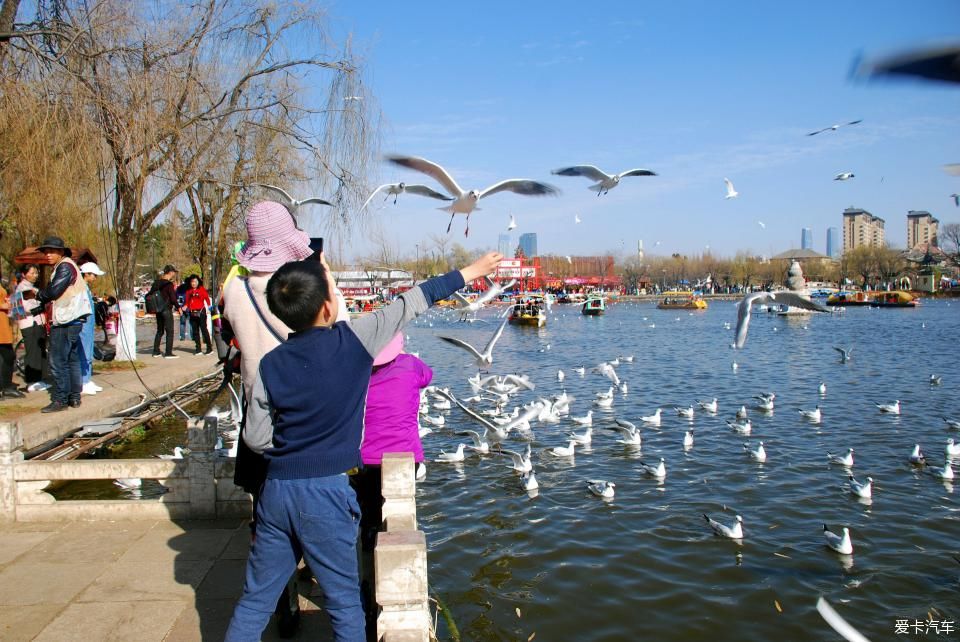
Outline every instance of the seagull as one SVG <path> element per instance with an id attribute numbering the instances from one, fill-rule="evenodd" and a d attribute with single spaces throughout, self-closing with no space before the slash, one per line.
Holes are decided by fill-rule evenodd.
<path id="1" fill-rule="evenodd" d="M 279 187 L 267 184 L 258 183 L 254 185 L 277 193 L 283 199 L 283 203 L 288 209 L 296 221 L 296 215 L 298 210 L 301 205 L 313 203 L 333 207 L 332 203 L 320 197 L 310 197 L 305 199 L 299 200 L 294 199 L 287 191 Z"/>
<path id="2" fill-rule="evenodd" d="M 626 382 L 622 382 L 619 388 L 620 392 L 624 395 L 628 394 L 628 386 Z"/>
<path id="3" fill-rule="evenodd" d="M 427 423 L 434 426 L 441 426 L 445 425 L 445 420 L 443 416 L 439 415 L 435 418 L 428 415 L 424 414 L 421 418 Z"/>
<path id="4" fill-rule="evenodd" d="M 764 392 L 754 395 L 754 398 L 769 402 L 773 402 L 776 397 L 776 392 Z"/>
<path id="5" fill-rule="evenodd" d="M 673 409 L 677 412 L 678 416 L 690 419 L 694 419 L 694 408 L 691 406 L 687 407 L 676 407 Z"/>
<path id="6" fill-rule="evenodd" d="M 718 411 L 718 399 L 714 397 L 711 401 L 705 402 L 697 400 L 697 402 L 700 407 L 710 413 L 716 414 Z"/>
<path id="7" fill-rule="evenodd" d="M 173 454 L 159 454 L 155 456 L 159 458 L 167 460 L 174 460 L 183 459 L 184 451 L 179 445 L 173 449 Z"/>
<path id="8" fill-rule="evenodd" d="M 497 283 L 489 277 L 484 277 L 487 286 L 486 290 L 471 302 L 458 292 L 454 292 L 453 295 L 461 305 L 455 309 L 459 312 L 474 312 L 478 311 L 488 302 L 498 297 L 505 291 L 513 287 L 516 282 L 516 278 L 504 283 Z"/>
<path id="9" fill-rule="evenodd" d="M 394 196 L 393 204 L 395 205 L 400 194 L 405 193 L 409 193 L 445 201 L 450 201 L 454 198 L 436 191 L 425 185 L 415 184 L 408 184 L 401 182 L 381 185 L 373 191 L 361 207 L 360 211 L 364 210 L 377 193 L 381 191 L 385 191 L 387 195 L 384 201 L 386 201 L 391 195 Z"/>
<path id="10" fill-rule="evenodd" d="M 737 433 L 745 435 L 751 434 L 752 429 L 752 425 L 749 420 L 733 421 L 729 420 L 725 420 L 726 424 Z"/>
<path id="11" fill-rule="evenodd" d="M 955 206 L 960 207 L 960 194 L 956 193 L 952 194 L 951 193 L 951 198 L 955 201 Z"/>
<path id="12" fill-rule="evenodd" d="M 852 468 L 854 465 L 854 448 L 848 448 L 847 454 L 843 456 L 834 455 L 828 452 L 827 455 L 829 463 L 839 464 L 847 468 Z"/>
<path id="13" fill-rule="evenodd" d="M 761 221 L 757 221 L 757 224 L 763 229 L 767 228 L 765 223 Z"/>
<path id="14" fill-rule="evenodd" d="M 841 347 L 834 346 L 834 349 L 840 353 L 840 362 L 845 363 L 851 360 L 852 356 L 853 348 L 845 349 Z"/>
<path id="15" fill-rule="evenodd" d="M 661 457 L 659 462 L 656 466 L 645 464 L 642 460 L 640 463 L 642 470 L 646 475 L 659 479 L 663 479 L 666 475 L 665 460 Z"/>
<path id="16" fill-rule="evenodd" d="M 585 432 L 580 434 L 576 433 L 568 433 L 568 435 L 571 440 L 576 442 L 580 445 L 589 445 L 592 441 L 592 426 L 588 426 Z"/>
<path id="17" fill-rule="evenodd" d="M 608 193 L 609 190 L 617 186 L 623 177 L 634 176 L 657 176 L 655 172 L 645 169 L 632 169 L 614 175 L 610 175 L 592 165 L 577 165 L 553 170 L 551 173 L 555 175 L 566 176 L 582 176 L 599 182 L 590 186 L 589 189 L 598 191 L 598 196 Z"/>
<path id="18" fill-rule="evenodd" d="M 684 435 L 682 444 L 685 449 L 689 449 L 693 447 L 694 443 L 694 430 L 687 430 Z"/>
<path id="19" fill-rule="evenodd" d="M 557 374 L 557 376 L 558 382 L 562 383 L 565 379 L 565 375 L 563 371 L 558 369 Z"/>
<path id="20" fill-rule="evenodd" d="M 574 372 L 576 372 L 581 377 L 585 376 L 585 374 L 586 370 L 584 366 L 579 366 L 581 367 L 574 368 Z"/>
<path id="21" fill-rule="evenodd" d="M 833 180 L 838 181 L 846 181 L 856 176 L 851 172 L 842 172 L 837 174 Z"/>
<path id="22" fill-rule="evenodd" d="M 915 444 L 915 445 L 908 459 L 911 464 L 923 466 L 926 462 L 925 457 L 922 452 L 919 444 Z"/>
<path id="23" fill-rule="evenodd" d="M 602 408 L 611 408 L 614 400 L 612 397 L 602 397 L 594 400 L 594 404 Z"/>
<path id="24" fill-rule="evenodd" d="M 612 400 L 614 397 L 614 388 L 611 386 L 608 391 L 604 391 L 596 393 L 596 398 L 600 400 L 608 400 L 606 399 Z"/>
<path id="25" fill-rule="evenodd" d="M 960 430 L 960 421 L 950 419 L 946 417 L 942 417 L 943 421 L 947 424 L 948 429 Z"/>
<path id="26" fill-rule="evenodd" d="M 808 420 L 814 423 L 820 423 L 822 416 L 820 407 L 817 405 L 814 410 L 808 410 L 798 409 L 798 411 L 803 418 Z"/>
<path id="27" fill-rule="evenodd" d="M 526 491 L 533 491 L 538 489 L 539 485 L 536 479 L 534 471 L 530 470 L 529 472 L 524 474 L 521 478 L 521 487 Z"/>
<path id="28" fill-rule="evenodd" d="M 449 453 L 442 451 L 442 449 L 436 460 L 438 462 L 460 462 L 464 461 L 464 454 L 465 444 L 460 443 L 455 452 Z"/>
<path id="29" fill-rule="evenodd" d="M 743 445 L 745 452 L 750 455 L 752 459 L 760 463 L 766 462 L 766 452 L 763 445 L 763 441 L 760 441 L 758 447 L 755 449 L 751 449 L 749 443 L 745 442 Z"/>
<path id="30" fill-rule="evenodd" d="M 786 291 L 778 292 L 761 292 L 752 293 L 745 296 L 738 305 L 738 316 L 735 334 L 735 341 L 733 345 L 736 349 L 741 349 L 746 342 L 748 328 L 751 316 L 751 309 L 754 304 L 761 304 L 773 301 L 790 306 L 818 312 L 830 312 L 827 308 L 806 299 L 798 294 Z"/>
<path id="31" fill-rule="evenodd" d="M 113 481 L 113 484 L 124 490 L 134 490 L 142 488 L 142 482 L 141 478 L 118 478 Z"/>
<path id="32" fill-rule="evenodd" d="M 732 539 L 743 539 L 742 520 L 741 516 L 737 514 L 735 523 L 729 527 L 712 519 L 708 515 L 703 514 L 704 518 L 716 535 L 726 537 Z"/>
<path id="33" fill-rule="evenodd" d="M 726 185 L 726 194 L 725 199 L 729 199 L 736 198 L 739 194 L 735 189 L 733 183 L 727 178 L 723 178 Z"/>
<path id="34" fill-rule="evenodd" d="M 825 523 L 823 526 L 823 532 L 827 547 L 841 554 L 848 555 L 853 554 L 853 547 L 848 527 L 842 527 L 843 536 L 842 537 L 829 530 Z"/>
<path id="35" fill-rule="evenodd" d="M 606 499 L 613 498 L 615 485 L 613 482 L 608 482 L 604 480 L 587 480 L 586 482 L 588 490 L 595 495 Z"/>
<path id="36" fill-rule="evenodd" d="M 960 443 L 955 443 L 955 441 L 952 437 L 947 439 L 947 442 L 945 448 L 945 452 L 947 459 L 960 458 Z"/>
<path id="37" fill-rule="evenodd" d="M 640 421 L 646 424 L 650 424 L 652 426 L 660 426 L 660 408 L 656 408 L 658 409 L 652 415 L 648 415 L 645 417 L 640 417 Z"/>
<path id="38" fill-rule="evenodd" d="M 827 388 L 825 383 L 821 382 L 818 387 L 818 392 L 821 396 L 825 396 L 827 392 Z"/>
<path id="39" fill-rule="evenodd" d="M 635 425 L 628 421 L 622 420 L 615 420 L 616 426 L 611 428 L 620 432 L 622 436 L 617 442 L 625 445 L 640 446 L 642 442 L 641 434 Z"/>
<path id="40" fill-rule="evenodd" d="M 512 214 L 510 217 L 510 223 L 508 224 L 507 231 L 511 231 L 517 227 L 514 216 Z"/>
<path id="41" fill-rule="evenodd" d="M 760 410 L 765 412 L 772 413 L 774 409 L 774 403 L 773 399 L 759 398 L 755 405 L 756 408 Z"/>
<path id="42" fill-rule="evenodd" d="M 620 385 L 620 380 L 614 368 L 615 367 L 609 363 L 603 362 L 591 370 L 606 377 L 616 386 Z"/>
<path id="43" fill-rule="evenodd" d="M 455 434 L 462 436 L 469 436 L 473 442 L 473 450 L 482 454 L 489 454 L 489 442 L 488 442 L 476 432 L 471 430 L 464 430 Z"/>
<path id="44" fill-rule="evenodd" d="M 548 184 L 527 179 L 509 179 L 501 181 L 483 190 L 464 191 L 443 167 L 424 158 L 393 155 L 385 157 L 392 163 L 426 174 L 439 182 L 454 199 L 450 205 L 441 209 L 452 214 L 447 230 L 448 234 L 455 216 L 458 212 L 467 216 L 467 224 L 465 235 L 469 235 L 469 216 L 477 207 L 479 200 L 503 191 L 510 191 L 522 195 L 532 196 L 559 195 L 559 190 Z"/>
<path id="45" fill-rule="evenodd" d="M 422 481 L 426 479 L 427 472 L 426 465 L 422 462 L 418 462 L 415 467 L 415 481 Z"/>
<path id="46" fill-rule="evenodd" d="M 441 401 L 433 401 L 432 407 L 436 410 L 449 410 L 452 406 L 450 400 L 445 399 Z"/>
<path id="47" fill-rule="evenodd" d="M 458 347 L 462 348 L 466 350 L 476 357 L 476 363 L 479 367 L 490 366 L 493 360 L 492 351 L 508 322 L 505 318 L 485 347 L 482 353 L 465 341 L 453 337 L 439 336 L 438 338 Z"/>
<path id="48" fill-rule="evenodd" d="M 517 452 L 505 449 L 501 450 L 500 452 L 511 457 L 511 465 L 512 469 L 522 473 L 531 472 L 533 469 L 531 457 L 531 447 L 529 442 L 523 454 L 517 453 Z"/>
<path id="49" fill-rule="evenodd" d="M 433 432 L 432 428 L 426 427 L 419 427 L 418 430 L 418 436 L 422 439 Z"/>
<path id="50" fill-rule="evenodd" d="M 582 417 L 571 417 L 571 420 L 581 425 L 588 426 L 592 426 L 592 410 L 588 411 L 586 415 Z"/>
<path id="51" fill-rule="evenodd" d="M 582 221 L 578 215 L 575 215 L 575 224 L 580 224 Z"/>
<path id="52" fill-rule="evenodd" d="M 746 419 L 748 415 L 748 412 L 745 406 L 746 405 L 742 405 L 738 411 L 737 410 L 736 417 L 738 419 Z"/>
<path id="53" fill-rule="evenodd" d="M 929 384 L 932 385 L 941 385 L 942 381 L 942 377 L 938 375 L 932 374 L 931 373 L 929 380 Z"/>
<path id="54" fill-rule="evenodd" d="M 486 429 L 483 436 L 483 440 L 490 442 L 501 442 L 507 439 L 510 431 L 522 425 L 526 424 L 540 413 L 542 406 L 538 403 L 534 403 L 521 414 L 510 422 L 502 426 L 500 426 L 488 420 L 462 403 L 451 393 L 444 393 L 448 398 L 469 416 L 476 421 L 482 424 Z"/>
<path id="55" fill-rule="evenodd" d="M 572 257 L 569 255 L 565 255 L 565 258 L 568 263 L 572 265 Z"/>
<path id="56" fill-rule="evenodd" d="M 635 358 L 632 354 L 627 356 L 617 357 L 624 362 L 629 363 L 633 363 Z"/>
<path id="57" fill-rule="evenodd" d="M 881 413 L 886 413 L 898 415 L 900 414 L 900 401 L 896 400 L 893 404 L 881 404 L 877 403 L 875 404 Z"/>
<path id="58" fill-rule="evenodd" d="M 870 499 L 872 496 L 872 485 L 873 481 L 872 477 L 867 477 L 866 483 L 858 482 L 853 475 L 848 475 L 849 483 L 849 487 L 852 494 L 865 499 Z"/>
<path id="59" fill-rule="evenodd" d="M 859 120 L 850 121 L 846 123 L 837 124 L 808 133 L 807 136 L 812 136 L 816 135 L 820 133 L 831 131 L 835 131 L 841 127 L 853 125 L 861 123 L 863 119 L 857 119 Z"/>
<path id="60" fill-rule="evenodd" d="M 577 441 L 571 440 L 568 446 L 564 447 L 560 446 L 548 449 L 547 452 L 552 455 L 558 457 L 573 457 L 575 453 L 575 448 L 577 445 Z"/>
<path id="61" fill-rule="evenodd" d="M 943 468 L 933 467 L 932 466 L 928 467 L 928 471 L 935 476 L 945 481 L 952 481 L 955 477 L 951 462 L 947 461 Z"/>

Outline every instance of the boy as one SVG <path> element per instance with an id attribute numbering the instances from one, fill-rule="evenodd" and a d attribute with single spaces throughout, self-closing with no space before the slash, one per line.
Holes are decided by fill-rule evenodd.
<path id="1" fill-rule="evenodd" d="M 262 359 L 253 385 L 244 440 L 253 451 L 262 452 L 267 462 L 267 475 L 257 508 L 257 532 L 247 563 L 244 590 L 225 635 L 228 642 L 259 640 L 279 596 L 302 554 L 322 589 L 337 641 L 364 642 L 364 613 L 361 605 L 356 549 L 360 510 L 345 473 L 360 464 L 364 403 L 375 357 L 407 322 L 470 282 L 494 271 L 503 256 L 491 252 L 468 267 L 428 281 L 408 291 L 389 306 L 349 324 L 338 318 L 335 283 L 324 261 L 301 261 L 281 266 L 266 285 L 269 310 L 295 332 Z"/>

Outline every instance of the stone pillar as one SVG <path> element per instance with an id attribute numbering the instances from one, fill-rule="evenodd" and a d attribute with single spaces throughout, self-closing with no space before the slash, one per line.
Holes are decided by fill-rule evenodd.
<path id="1" fill-rule="evenodd" d="M 422 531 L 407 530 L 379 533 L 374 554 L 376 582 L 375 586 L 376 600 L 382 609 L 377 621 L 378 638 L 403 633 L 403 640 L 417 640 L 428 641 L 431 624 L 428 601 L 427 557 L 425 535 Z"/>
<path id="2" fill-rule="evenodd" d="M 218 418 L 213 415 L 197 420 L 191 420 L 188 425 L 188 448 L 190 452 L 187 457 L 190 505 L 189 514 L 192 519 L 213 519 L 217 517 L 216 510 L 215 449 L 217 437 Z"/>
<path id="3" fill-rule="evenodd" d="M 382 512 L 387 531 L 404 530 L 417 530 L 415 493 L 416 489 L 414 457 L 412 453 L 388 453 L 383 455 L 381 472 L 382 478 L 382 493 L 384 500 Z"/>
<path id="4" fill-rule="evenodd" d="M 136 302 L 132 300 L 120 300 L 119 305 L 120 312 L 117 330 L 116 360 L 121 361 L 132 361 L 136 360 Z"/>
<path id="5" fill-rule="evenodd" d="M 11 522 L 16 520 L 17 492 L 17 484 L 14 473 L 15 466 L 24 460 L 22 452 L 18 450 L 22 445 L 22 440 L 18 424 L 4 422 L 0 424 L 0 522 Z"/>

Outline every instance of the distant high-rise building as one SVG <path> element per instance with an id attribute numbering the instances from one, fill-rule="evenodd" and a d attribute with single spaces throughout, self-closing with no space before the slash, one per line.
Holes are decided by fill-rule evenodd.
<path id="1" fill-rule="evenodd" d="M 801 249 L 813 249 L 813 233 L 811 228 L 802 228 L 801 241 Z"/>
<path id="2" fill-rule="evenodd" d="M 519 240 L 519 246 L 525 257 L 532 258 L 538 255 L 537 240 L 537 233 L 525 233 L 520 235 Z"/>
<path id="3" fill-rule="evenodd" d="M 834 227 L 828 227 L 826 235 L 826 255 L 832 258 L 839 258 L 840 254 L 840 241 L 838 228 Z"/>
<path id="4" fill-rule="evenodd" d="M 875 216 L 863 209 L 850 207 L 843 211 L 843 253 L 861 246 L 873 247 L 882 247 L 885 243 L 884 219 Z"/>
<path id="5" fill-rule="evenodd" d="M 500 233 L 498 239 L 498 252 L 505 257 L 513 257 L 513 248 L 511 240 L 511 235 L 508 233 Z"/>
<path id="6" fill-rule="evenodd" d="M 907 249 L 912 249 L 918 245 L 925 244 L 936 246 L 937 244 L 938 227 L 939 221 L 928 212 L 924 211 L 916 211 L 910 210 L 907 215 Z"/>

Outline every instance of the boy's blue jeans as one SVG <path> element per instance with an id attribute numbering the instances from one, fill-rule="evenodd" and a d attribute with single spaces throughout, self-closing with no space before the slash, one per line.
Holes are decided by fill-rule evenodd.
<path id="1" fill-rule="evenodd" d="M 302 555 L 324 593 L 325 603 L 338 642 L 365 642 L 365 621 L 360 592 L 356 546 L 360 513 L 355 494 L 345 474 L 335 476 L 289 480 L 268 478 L 264 484 L 257 509 L 257 527 L 247 564 L 243 593 L 235 609 L 225 638 L 226 642 L 258 642 L 276 606 L 278 598 Z"/>

